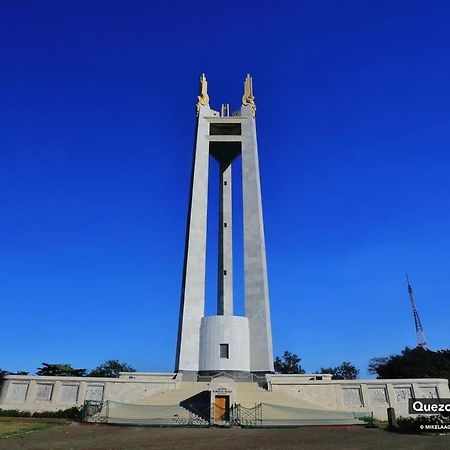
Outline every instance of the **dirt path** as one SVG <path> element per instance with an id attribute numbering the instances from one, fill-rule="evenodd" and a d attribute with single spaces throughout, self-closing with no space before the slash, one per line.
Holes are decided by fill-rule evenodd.
<path id="1" fill-rule="evenodd" d="M 95 450 L 106 449 L 110 450 L 179 449 L 214 450 L 264 449 L 283 450 L 299 449 L 312 450 L 318 449 L 325 450 L 378 450 L 382 449 L 397 450 L 448 450 L 450 446 L 450 435 L 438 436 L 401 435 L 387 432 L 381 429 L 351 428 L 343 428 L 335 429 L 320 427 L 288 429 L 241 429 L 237 428 L 227 429 L 211 428 L 207 429 L 124 427 L 100 425 L 73 424 L 48 430 L 44 430 L 27 434 L 20 437 L 9 438 L 0 440 L 0 449 L 14 450 L 18 449 L 35 450 L 68 450 L 72 449 Z"/>

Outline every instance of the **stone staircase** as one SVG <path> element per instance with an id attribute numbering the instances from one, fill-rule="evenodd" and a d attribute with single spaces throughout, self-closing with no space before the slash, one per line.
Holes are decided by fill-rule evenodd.
<path id="1" fill-rule="evenodd" d="M 210 382 L 178 382 L 176 390 L 160 392 L 144 397 L 138 402 L 132 405 L 110 402 L 108 423 L 131 423 L 171 425 L 205 425 L 209 422 L 210 410 Z M 357 420 L 352 413 L 327 410 L 316 405 L 295 397 L 286 392 L 276 391 L 269 391 L 252 382 L 233 382 L 232 386 L 232 402 L 249 409 L 261 404 L 262 412 L 262 422 L 254 426 L 290 426 L 313 425 L 350 425 L 363 424 L 362 420 Z"/>
<path id="2" fill-rule="evenodd" d="M 177 384 L 177 389 L 172 391 L 165 391 L 144 397 L 135 404 L 144 405 L 170 405 L 179 404 L 183 401 L 196 395 L 204 391 L 207 391 L 209 387 L 208 383 L 204 382 L 181 382 Z"/>
<path id="3" fill-rule="evenodd" d="M 266 390 L 260 387 L 255 383 L 236 383 L 236 402 L 246 407 L 253 407 L 255 404 L 264 403 L 286 406 L 301 408 L 320 409 L 314 404 L 295 398 L 284 392 L 277 391 L 275 392 Z"/>
<path id="4" fill-rule="evenodd" d="M 262 404 L 262 426 L 293 426 L 316 425 L 363 425 L 364 422 L 354 417 L 353 413 L 327 410 L 319 407 L 319 406 L 292 396 L 288 393 L 277 391 L 268 391 L 260 387 L 254 383 L 236 383 L 236 402 L 242 406 L 248 408 L 252 408 L 259 404 Z"/>

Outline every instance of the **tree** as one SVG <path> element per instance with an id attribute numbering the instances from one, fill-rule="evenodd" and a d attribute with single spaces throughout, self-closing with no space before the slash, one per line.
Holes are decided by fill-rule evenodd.
<path id="1" fill-rule="evenodd" d="M 387 357 L 380 357 L 372 358 L 369 362 L 368 371 L 372 374 L 376 374 L 378 378 L 391 378 L 395 379 L 400 378 L 450 378 L 450 349 L 446 349 L 435 351 L 424 349 L 420 347 L 412 348 L 405 347 L 400 354 Z"/>
<path id="2" fill-rule="evenodd" d="M 42 367 L 38 368 L 36 374 L 40 376 L 65 376 L 82 377 L 86 376 L 86 369 L 77 369 L 73 368 L 70 364 L 54 364 L 42 362 Z"/>
<path id="3" fill-rule="evenodd" d="M 374 357 L 369 360 L 368 369 L 368 373 L 372 374 L 373 375 L 377 375 L 377 371 L 380 369 L 381 370 L 382 366 L 386 365 L 390 358 L 388 357 Z"/>
<path id="4" fill-rule="evenodd" d="M 285 351 L 282 358 L 277 356 L 274 361 L 274 366 L 275 372 L 283 374 L 301 374 L 305 373 L 300 364 L 301 358 L 295 354 L 288 352 L 290 351 Z"/>
<path id="5" fill-rule="evenodd" d="M 95 377 L 106 377 L 115 378 L 119 377 L 119 372 L 135 372 L 136 370 L 132 367 L 126 363 L 121 362 L 118 360 L 107 360 L 102 364 L 97 367 L 87 374 L 88 376 Z"/>
<path id="6" fill-rule="evenodd" d="M 341 365 L 334 367 L 325 368 L 321 368 L 318 373 L 326 374 L 324 373 L 332 374 L 332 379 L 339 380 L 349 380 L 356 379 L 359 373 L 359 371 L 352 363 L 344 361 Z"/>
<path id="7" fill-rule="evenodd" d="M 23 371 L 21 371 L 13 372 L 1 369 L 0 370 L 0 376 L 9 375 L 28 375 L 29 372 Z"/>

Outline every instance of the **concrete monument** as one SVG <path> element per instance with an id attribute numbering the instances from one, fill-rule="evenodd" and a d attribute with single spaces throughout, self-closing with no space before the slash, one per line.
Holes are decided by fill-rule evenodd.
<path id="1" fill-rule="evenodd" d="M 200 77 L 200 90 L 197 106 L 197 131 L 191 182 L 191 190 L 186 243 L 175 371 L 183 373 L 185 378 L 190 375 L 194 376 L 198 373 L 208 375 L 222 372 L 231 373 L 273 373 L 272 341 L 263 219 L 255 117 L 256 108 L 251 75 L 246 76 L 241 109 L 230 115 L 228 104 L 223 104 L 219 113 L 210 107 L 205 74 Z M 206 228 L 207 224 L 208 172 L 210 157 L 214 158 L 220 166 L 219 199 L 219 243 L 217 315 L 204 317 L 205 302 Z M 244 265 L 245 317 L 233 315 L 233 269 L 232 254 L 233 232 L 232 209 L 232 171 L 233 161 L 242 154 L 242 179 L 244 234 Z"/>
<path id="2" fill-rule="evenodd" d="M 363 416 L 386 420 L 387 407 L 395 408 L 397 415 L 408 416 L 408 399 L 450 398 L 449 384 L 447 379 L 333 380 L 331 374 L 273 374 L 272 341 L 255 117 L 256 109 L 251 76 L 246 77 L 241 109 L 230 116 L 228 104 L 222 105 L 220 112 L 210 108 L 206 77 L 201 75 L 197 108 L 197 125 L 187 229 L 175 373 L 124 372 L 117 378 L 5 375 L 0 389 L 0 410 L 55 411 L 75 406 L 83 408 L 85 420 L 104 423 L 166 425 L 242 424 L 247 426 L 338 425 L 360 424 Z M 220 164 L 217 315 L 205 316 L 205 283 L 208 170 L 210 156 Z M 242 155 L 242 188 L 243 196 L 245 317 L 234 315 L 232 247 L 233 238 L 232 203 L 232 166 L 238 155 Z"/>

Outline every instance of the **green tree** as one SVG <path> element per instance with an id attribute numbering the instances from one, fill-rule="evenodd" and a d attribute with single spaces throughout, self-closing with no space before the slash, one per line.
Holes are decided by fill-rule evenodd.
<path id="1" fill-rule="evenodd" d="M 28 375 L 29 372 L 23 371 L 21 371 L 13 372 L 1 369 L 0 370 L 0 376 L 3 375 Z"/>
<path id="2" fill-rule="evenodd" d="M 95 377 L 106 377 L 115 378 L 119 377 L 119 372 L 135 372 L 136 370 L 132 367 L 126 363 L 121 362 L 118 360 L 107 360 L 102 364 L 97 367 L 87 374 L 88 376 Z"/>
<path id="3" fill-rule="evenodd" d="M 69 364 L 54 364 L 42 362 L 42 367 L 38 368 L 36 374 L 40 376 L 68 376 L 81 377 L 86 376 L 86 369 L 78 369 L 74 368 Z"/>
<path id="4" fill-rule="evenodd" d="M 324 373 L 332 374 L 332 379 L 339 380 L 350 380 L 358 378 L 359 371 L 352 363 L 344 361 L 341 365 L 334 367 L 324 368 L 320 368 L 319 373 L 326 374 Z"/>
<path id="5" fill-rule="evenodd" d="M 370 359 L 368 369 L 369 373 L 377 375 L 377 378 L 443 378 L 450 379 L 450 349 L 446 349 L 435 351 L 424 349 L 420 347 L 413 348 L 413 349 L 406 347 L 400 354 L 387 357 L 378 357 Z"/>
<path id="6" fill-rule="evenodd" d="M 277 356 L 274 361 L 274 368 L 275 372 L 282 374 L 304 374 L 305 372 L 300 364 L 301 359 L 298 355 L 288 352 L 290 351 L 285 351 L 282 358 Z"/>

